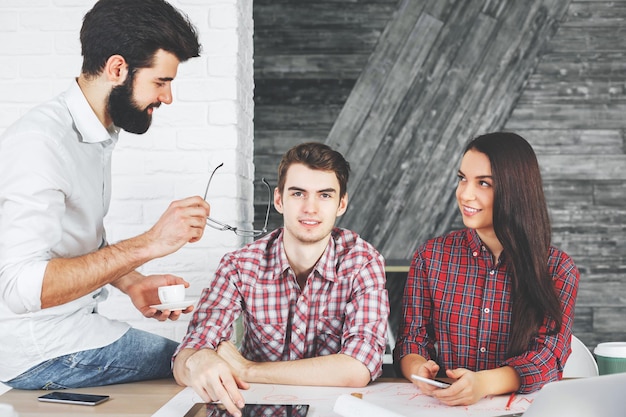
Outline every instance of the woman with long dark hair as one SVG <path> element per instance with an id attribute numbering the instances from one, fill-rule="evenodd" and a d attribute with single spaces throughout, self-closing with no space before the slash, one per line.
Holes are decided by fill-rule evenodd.
<path id="1" fill-rule="evenodd" d="M 511 392 L 530 393 L 540 388 L 547 382 L 560 379 L 564 365 L 569 355 L 574 308 L 580 274 L 569 256 L 551 245 L 551 227 L 536 156 L 528 141 L 513 133 L 499 132 L 479 136 L 467 144 L 458 174 L 456 197 L 466 228 L 428 241 L 419 247 L 412 262 L 404 293 L 403 318 L 394 356 L 404 376 L 411 379 L 412 374 L 432 379 L 439 374 L 455 381 L 449 388 L 441 389 L 420 381 L 413 381 L 422 391 L 449 405 L 469 405 L 486 396 Z"/>

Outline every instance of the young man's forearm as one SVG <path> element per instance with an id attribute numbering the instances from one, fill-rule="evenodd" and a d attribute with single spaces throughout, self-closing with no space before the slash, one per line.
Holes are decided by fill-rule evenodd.
<path id="1" fill-rule="evenodd" d="M 289 361 L 253 363 L 243 372 L 242 378 L 248 382 L 272 383 L 276 384 L 297 385 L 362 387 L 370 382 L 371 376 L 367 367 L 361 362 L 345 354 L 333 354 L 325 356 Z"/>

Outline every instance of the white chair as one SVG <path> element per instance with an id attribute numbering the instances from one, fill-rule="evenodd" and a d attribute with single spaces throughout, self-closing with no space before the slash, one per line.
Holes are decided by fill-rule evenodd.
<path id="1" fill-rule="evenodd" d="M 594 357 L 587 347 L 576 336 L 572 335 L 571 340 L 571 353 L 563 369 L 563 378 L 568 378 L 591 377 L 599 375 L 598 367 Z"/>

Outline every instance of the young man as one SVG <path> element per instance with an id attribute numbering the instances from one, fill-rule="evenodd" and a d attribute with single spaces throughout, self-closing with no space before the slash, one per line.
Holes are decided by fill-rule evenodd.
<path id="1" fill-rule="evenodd" d="M 97 314 L 97 302 L 106 297 L 105 284 L 112 284 L 130 296 L 134 305 L 146 316 L 162 320 L 179 318 L 180 312 L 158 311 L 148 306 L 158 303 L 156 287 L 181 283 L 188 285 L 182 278 L 170 275 L 143 276 L 134 270 L 149 260 L 170 254 L 188 242 L 201 239 L 210 207 L 200 196 L 173 202 L 154 226 L 142 235 L 111 245 L 106 241 L 103 220 L 109 206 L 111 191 L 111 154 L 121 129 L 134 133 L 143 133 L 149 128 L 154 108 L 172 102 L 171 85 L 180 62 L 199 55 L 197 33 L 187 18 L 163 0 L 99 0 L 85 16 L 80 36 L 84 61 L 80 76 L 58 97 L 32 110 L 7 130 L 0 139 L 0 326 L 0 380 L 15 388 L 32 389 L 50 389 L 102 385 L 171 376 L 170 359 L 177 345 L 174 341 L 134 329 L 124 323 L 109 320 Z"/>
<path id="2" fill-rule="evenodd" d="M 278 170 L 278 185 L 274 192 L 274 205 L 284 218 L 284 227 L 245 247 L 224 256 L 213 279 L 204 291 L 187 333 L 174 359 L 174 376 L 180 384 L 190 386 L 206 401 L 220 400 L 231 414 L 238 415 L 244 401 L 238 388 L 247 388 L 247 382 L 337 386 L 363 386 L 381 374 L 389 308 L 382 257 L 373 247 L 351 231 L 334 227 L 336 219 L 345 212 L 348 204 L 347 187 L 350 166 L 341 154 L 320 143 L 305 143 L 292 148 L 283 157 Z M 233 322 L 242 313 L 245 330 L 241 353 L 230 341 Z"/>

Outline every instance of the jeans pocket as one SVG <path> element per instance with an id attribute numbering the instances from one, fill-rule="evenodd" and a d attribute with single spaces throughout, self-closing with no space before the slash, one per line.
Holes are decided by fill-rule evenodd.
<path id="1" fill-rule="evenodd" d="M 57 382 L 49 381 L 42 387 L 39 389 L 46 390 L 61 390 L 71 388 L 58 383 Z"/>

